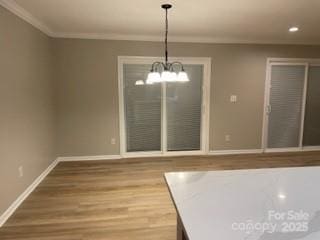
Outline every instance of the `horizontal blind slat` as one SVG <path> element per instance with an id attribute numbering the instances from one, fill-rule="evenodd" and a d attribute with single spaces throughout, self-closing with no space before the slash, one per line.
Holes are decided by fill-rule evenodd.
<path id="1" fill-rule="evenodd" d="M 175 83 L 168 83 L 167 87 L 167 147 L 169 151 L 200 150 L 201 120 L 202 90 L 203 69 L 202 65 L 185 65 L 184 67 L 191 81 L 183 83 L 179 82 Z"/>
<path id="2" fill-rule="evenodd" d="M 161 151 L 161 85 L 157 84 L 151 85 L 135 85 L 136 81 L 140 80 L 145 81 L 150 69 L 150 65 L 146 64 L 124 64 L 123 70 L 124 72 L 124 90 L 125 110 L 126 132 L 127 152 L 144 151 Z"/>
<path id="3" fill-rule="evenodd" d="M 271 85 L 270 98 L 271 112 L 269 116 L 268 141 L 268 148 L 281 148 L 298 147 L 299 145 L 301 117 L 303 93 L 305 73 L 305 66 L 301 65 L 289 66 L 291 65 L 280 65 L 278 66 L 272 66 L 271 73 Z"/>

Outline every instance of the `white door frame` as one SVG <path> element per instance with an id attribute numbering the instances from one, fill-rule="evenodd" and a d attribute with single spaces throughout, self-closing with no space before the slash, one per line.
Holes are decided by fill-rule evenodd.
<path id="1" fill-rule="evenodd" d="M 291 58 L 267 58 L 266 69 L 265 93 L 264 102 L 263 120 L 262 139 L 262 147 L 265 152 L 281 152 L 296 151 L 300 151 L 314 149 L 320 149 L 320 146 L 306 147 L 303 146 L 304 123 L 305 115 L 305 111 L 307 94 L 308 74 L 309 66 L 315 66 L 320 65 L 320 59 Z M 271 68 L 276 65 L 281 65 L 292 66 L 296 65 L 305 66 L 305 73 L 303 94 L 302 105 L 300 129 L 299 140 L 299 147 L 289 148 L 275 148 L 271 149 L 267 147 L 268 139 L 269 113 L 270 111 L 270 99 L 271 79 Z"/>
<path id="2" fill-rule="evenodd" d="M 122 157 L 166 156 L 189 155 L 197 155 L 208 154 L 209 150 L 209 128 L 210 106 L 210 93 L 211 71 L 211 58 L 193 57 L 172 57 L 168 59 L 171 61 L 179 61 L 186 65 L 189 64 L 194 64 L 203 65 L 203 73 L 202 96 L 202 106 L 201 129 L 201 149 L 194 151 L 178 151 L 170 152 L 166 151 L 166 136 L 163 136 L 163 130 L 161 132 L 161 140 L 163 149 L 161 151 L 145 152 L 127 152 L 126 149 L 125 117 L 123 83 L 123 64 L 151 64 L 156 61 L 163 61 L 163 57 L 153 57 L 131 56 L 118 56 L 118 82 L 119 104 L 119 118 L 120 140 L 120 153 Z M 162 114 L 162 129 L 165 129 L 166 120 L 163 121 L 167 117 Z M 166 90 L 166 86 L 164 82 L 162 85 L 162 95 Z M 163 98 L 162 102 L 165 108 L 165 99 Z"/>

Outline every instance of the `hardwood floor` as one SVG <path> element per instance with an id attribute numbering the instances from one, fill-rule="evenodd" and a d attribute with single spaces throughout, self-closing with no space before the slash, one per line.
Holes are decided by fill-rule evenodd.
<path id="1" fill-rule="evenodd" d="M 163 178 L 163 173 L 173 171 L 190 171 L 255 168 L 305 166 L 320 165 L 320 152 L 304 152 L 306 153 L 244 155 L 222 156 L 204 156 L 128 159 L 108 161 L 68 162 L 59 163 L 56 167 L 25 201 L 15 213 L 0 230 L 0 239 L 31 240 L 120 240 L 174 240 L 176 236 L 176 214 Z"/>

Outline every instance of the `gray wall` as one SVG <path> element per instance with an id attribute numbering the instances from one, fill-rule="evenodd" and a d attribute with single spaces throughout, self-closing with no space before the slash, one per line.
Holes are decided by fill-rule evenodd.
<path id="1" fill-rule="evenodd" d="M 95 40 L 56 39 L 54 43 L 58 86 L 58 155 L 63 156 L 119 154 L 119 140 L 117 56 L 163 56 L 163 44 L 154 42 L 115 41 Z M 266 76 L 266 57 L 320 57 L 320 46 L 252 45 L 170 43 L 169 50 L 171 56 L 212 57 L 211 99 L 210 134 L 210 150 L 243 149 L 256 149 L 261 147 L 262 126 L 265 76 Z M 229 98 L 232 93 L 238 95 L 238 103 L 234 104 L 229 102 Z M 231 135 L 231 142 L 225 142 L 225 134 Z M 114 136 L 117 140 L 117 144 L 112 146 L 110 140 Z"/>
<path id="2" fill-rule="evenodd" d="M 53 101 L 54 95 L 54 91 L 52 78 L 53 74 L 52 61 L 52 40 L 22 20 L 0 6 L 0 76 L 1 80 L 0 91 L 0 193 L 0 216 L 9 206 L 32 182 L 37 177 L 46 169 L 55 158 L 54 139 L 54 124 L 55 118 Z M 18 172 L 19 165 L 24 167 L 24 176 L 19 179 Z"/>
<path id="3" fill-rule="evenodd" d="M 119 140 L 117 56 L 163 56 L 163 44 L 158 42 L 113 41 L 95 40 L 51 39 L 0 6 L 0 71 L 1 75 L 0 100 L 0 215 L 57 156 L 74 156 L 119 154 Z M 170 43 L 170 56 L 205 57 L 212 57 L 210 136 L 210 150 L 237 149 L 253 149 L 261 147 L 262 118 L 266 57 L 320 57 L 320 47 L 302 46 L 254 45 L 199 44 L 183 43 Z M 238 104 L 230 104 L 229 99 L 230 94 L 238 94 Z M 24 166 L 24 177 L 18 178 L 18 166 Z M 226 143 L 224 139 L 226 134 L 231 135 L 231 141 Z M 110 141 L 113 136 L 117 140 L 114 146 Z"/>

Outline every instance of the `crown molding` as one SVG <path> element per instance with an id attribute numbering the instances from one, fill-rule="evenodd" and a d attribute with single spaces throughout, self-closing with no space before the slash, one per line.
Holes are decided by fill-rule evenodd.
<path id="1" fill-rule="evenodd" d="M 16 3 L 14 0 L 0 0 L 0 5 L 2 6 L 14 14 L 30 24 L 41 31 L 42 32 L 49 36 L 53 36 L 54 34 L 54 32 L 46 25 L 42 22 L 36 18 L 29 12 L 27 11 Z"/>
<path id="2" fill-rule="evenodd" d="M 29 12 L 17 4 L 15 0 L 0 0 L 0 5 L 41 31 L 47 35 L 54 38 L 86 39 L 107 40 L 116 40 L 139 41 L 144 41 L 163 42 L 163 36 L 147 35 L 118 34 L 114 33 L 87 33 L 57 32 L 53 31 L 50 27 L 35 17 Z M 301 42 L 274 40 L 256 40 L 248 39 L 228 38 L 224 38 L 193 36 L 170 36 L 170 42 L 193 43 L 205 43 L 228 44 L 277 44 L 300 45 L 320 45 L 320 42 Z"/>
<path id="3" fill-rule="evenodd" d="M 85 39 L 108 40 L 119 40 L 140 41 L 144 41 L 163 42 L 165 38 L 161 35 L 145 35 L 141 34 L 137 35 L 131 34 L 99 33 L 53 33 L 53 37 L 58 38 Z M 243 40 L 238 39 L 238 40 L 233 39 L 221 38 L 204 37 L 198 36 L 200 37 L 186 36 L 176 36 L 172 35 L 174 36 L 170 36 L 170 42 L 174 42 L 209 43 L 254 43 L 254 41 L 251 41 L 243 39 Z"/>
<path id="4" fill-rule="evenodd" d="M 257 44 L 286 45 L 320 45 L 320 42 L 298 42 L 278 40 L 259 40 L 232 38 L 203 37 L 199 36 L 195 37 L 196 36 L 178 36 L 170 35 L 170 43 L 174 42 L 177 43 L 206 43 L 211 44 L 209 43 L 222 44 Z M 163 36 L 149 35 L 142 35 L 144 34 L 136 35 L 131 34 L 99 33 L 69 33 L 55 33 L 51 36 L 55 38 L 76 39 L 84 39 L 107 40 L 116 40 L 139 41 L 144 41 L 163 42 L 164 40 Z"/>

